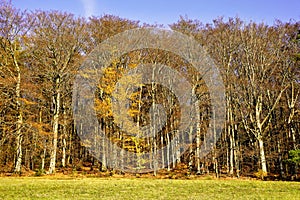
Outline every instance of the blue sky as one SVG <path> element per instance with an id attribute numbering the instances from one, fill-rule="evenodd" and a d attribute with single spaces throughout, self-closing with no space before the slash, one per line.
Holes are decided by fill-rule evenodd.
<path id="1" fill-rule="evenodd" d="M 130 19 L 153 24 L 154 23 L 167 25 L 178 21 L 180 15 L 187 16 L 192 19 L 197 19 L 205 23 L 211 23 L 213 19 L 222 16 L 226 18 L 237 16 L 246 21 L 264 22 L 268 24 L 272 25 L 275 19 L 277 19 L 286 22 L 293 18 L 296 22 L 300 20 L 300 0 L 197 0 L 115 0 L 12 0 L 12 4 L 16 7 L 22 9 L 34 10 L 38 9 L 43 10 L 59 10 L 69 12 L 79 16 L 100 16 L 104 14 L 111 14 Z"/>

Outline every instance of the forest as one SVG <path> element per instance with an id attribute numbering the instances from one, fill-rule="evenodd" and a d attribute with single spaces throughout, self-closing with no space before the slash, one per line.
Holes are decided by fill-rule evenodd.
<path id="1" fill-rule="evenodd" d="M 31 171 L 39 174 L 70 173 L 75 171 L 89 173 L 123 173 L 125 158 L 122 157 L 124 152 L 131 152 L 137 155 L 138 168 L 149 165 L 154 175 L 170 172 L 189 174 L 237 177 L 273 177 L 284 180 L 300 180 L 300 21 L 287 22 L 275 21 L 273 25 L 255 22 L 245 22 L 237 17 L 228 19 L 218 18 L 209 24 L 203 24 L 200 19 L 190 19 L 186 17 L 179 17 L 178 21 L 169 25 L 168 29 L 182 33 L 196 40 L 215 62 L 223 82 L 225 90 L 225 117 L 219 139 L 213 136 L 213 144 L 206 156 L 198 157 L 210 137 L 206 134 L 209 127 L 215 126 L 210 122 L 214 117 L 210 93 L 202 74 L 194 70 L 193 65 L 175 53 L 151 48 L 134 50 L 116 59 L 103 70 L 93 97 L 97 119 L 106 138 L 123 150 L 119 152 L 107 144 L 98 144 L 102 155 L 100 160 L 89 150 L 88 145 L 80 136 L 80 125 L 74 119 L 73 100 L 73 89 L 76 76 L 89 54 L 100 44 L 109 38 L 128 30 L 139 28 L 167 28 L 157 24 L 146 24 L 112 15 L 94 16 L 88 19 L 59 11 L 38 11 L 30 12 L 14 8 L 10 3 L 0 0 L 0 174 L 23 174 Z M 160 84 L 138 84 L 136 80 L 125 75 L 127 71 L 134 70 L 139 63 L 160 64 L 170 66 L 188 79 L 193 88 L 198 101 L 196 123 L 189 124 L 190 133 L 196 137 L 189 137 L 190 143 L 187 149 L 175 148 L 180 141 L 175 141 L 168 151 L 172 156 L 161 153 L 159 149 L 171 145 L 183 115 L 179 98 L 169 89 Z M 126 134 L 116 121 L 120 120 L 114 114 L 112 98 L 116 85 L 121 81 L 139 86 L 127 97 L 121 94 L 118 98 L 127 98 L 129 106 L 125 116 L 133 120 L 129 127 L 133 132 L 139 129 L 133 128 L 147 126 L 150 122 L 149 112 L 154 104 L 161 104 L 164 109 L 164 125 L 154 138 L 145 138 Z M 168 164 L 161 169 L 155 165 L 155 159 L 146 161 L 138 158 L 149 152 Z M 165 74 L 161 73 L 159 79 L 163 79 Z M 103 138 L 92 142 L 103 142 Z M 96 139 L 98 130 L 93 131 Z"/>

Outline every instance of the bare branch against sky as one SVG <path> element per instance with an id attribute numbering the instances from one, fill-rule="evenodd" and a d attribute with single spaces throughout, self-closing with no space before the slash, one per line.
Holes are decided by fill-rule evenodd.
<path id="1" fill-rule="evenodd" d="M 226 18 L 239 16 L 238 17 L 247 22 L 253 21 L 258 22 L 263 22 L 271 26 L 277 18 L 285 23 L 292 19 L 299 22 L 300 16 L 299 10 L 300 4 L 300 0 L 262 0 L 250 0 L 252 1 L 244 0 L 209 0 L 211 1 L 202 0 L 146 0 L 142 1 L 138 0 L 69 0 L 60 1 L 62 0 L 41 1 L 37 0 L 12 0 L 12 4 L 17 8 L 31 10 L 57 10 L 69 12 L 79 16 L 89 17 L 93 15 L 96 16 L 100 16 L 104 14 L 109 14 L 132 20 L 138 20 L 143 23 L 155 23 L 167 25 L 176 22 L 180 16 L 186 16 L 191 19 L 197 19 L 204 23 L 211 23 L 215 19 L 222 16 Z"/>

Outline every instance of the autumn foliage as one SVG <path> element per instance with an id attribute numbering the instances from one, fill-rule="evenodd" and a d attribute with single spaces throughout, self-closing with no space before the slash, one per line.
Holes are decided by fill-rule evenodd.
<path id="1" fill-rule="evenodd" d="M 211 117 L 210 98 L 207 88 L 199 73 L 196 73 L 191 64 L 172 53 L 154 49 L 146 49 L 133 51 L 117 59 L 108 66 L 99 80 L 95 94 L 95 110 L 99 121 L 108 138 L 126 151 L 134 152 L 138 154 L 165 146 L 174 136 L 181 114 L 178 99 L 168 88 L 158 84 L 140 84 L 128 76 L 124 79 L 125 73 L 142 63 L 158 63 L 170 66 L 180 72 L 195 86 L 195 93 L 199 101 L 199 129 L 191 127 L 191 131 L 197 131 L 198 140 L 191 140 L 191 145 L 187 151 L 178 153 L 160 173 L 173 170 L 178 173 L 193 174 L 202 174 L 213 173 L 217 175 L 242 176 L 266 176 L 270 175 L 283 178 L 295 178 L 299 172 L 299 162 L 290 162 L 291 156 L 300 149 L 300 73 L 299 69 L 300 39 L 300 22 L 275 22 L 272 26 L 254 22 L 246 23 L 237 18 L 225 20 L 221 18 L 214 20 L 212 24 L 203 24 L 199 21 L 181 17 L 176 23 L 170 25 L 171 29 L 194 37 L 213 58 L 221 73 L 226 89 L 226 121 L 221 136 L 210 153 L 204 158 L 198 159 L 197 154 L 200 145 L 205 143 L 205 130 L 212 125 L 208 123 Z M 129 29 L 153 26 L 157 25 L 141 25 L 139 22 L 108 15 L 86 19 L 77 17 L 72 14 L 55 11 L 38 11 L 30 13 L 16 9 L 5 1 L 0 1 L 0 173 L 19 173 L 27 171 L 49 172 L 83 170 L 92 172 L 107 171 L 115 173 L 114 168 L 107 164 L 105 160 L 98 160 L 91 155 L 78 136 L 81 132 L 75 128 L 72 106 L 72 88 L 75 76 L 84 59 L 96 46 L 108 38 Z M 130 103 L 126 114 L 139 128 L 148 125 L 150 120 L 149 112 L 154 102 L 169 108 L 166 112 L 166 124 L 160 133 L 154 138 L 141 138 L 126 134 L 116 123 L 112 109 L 112 95 L 118 80 L 137 85 L 137 89 L 130 95 L 117 98 L 127 98 Z M 107 148 L 107 156 L 112 156 Z M 144 161 L 140 160 L 141 168 Z"/>

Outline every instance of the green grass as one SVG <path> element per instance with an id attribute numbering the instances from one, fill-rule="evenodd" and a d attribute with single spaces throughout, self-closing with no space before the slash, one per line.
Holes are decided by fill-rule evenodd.
<path id="1" fill-rule="evenodd" d="M 41 177 L 11 178 L 5 177 L 0 179 L 0 199 L 70 199 L 74 200 L 81 199 L 118 199 L 122 200 L 141 199 L 170 199 L 174 200 L 189 199 L 275 199 L 300 199 L 300 182 L 273 182 L 238 180 L 182 180 L 160 179 L 138 178 L 134 179 L 122 178 L 86 178 L 78 179 L 65 178 L 61 179 L 57 178 Z"/>

